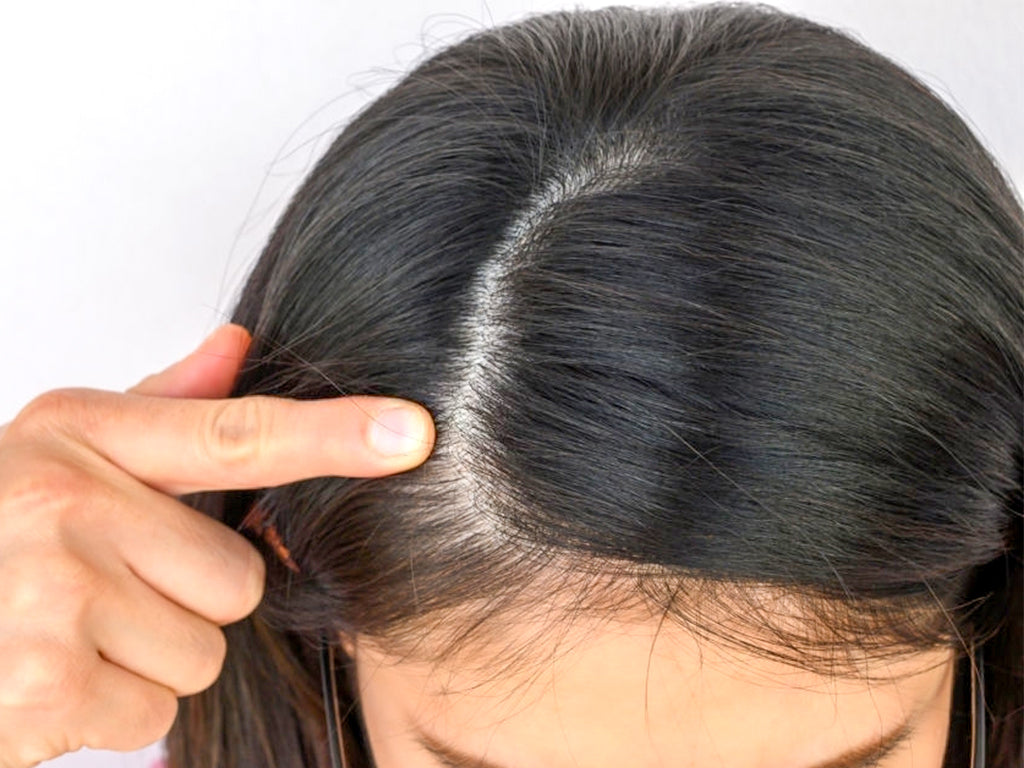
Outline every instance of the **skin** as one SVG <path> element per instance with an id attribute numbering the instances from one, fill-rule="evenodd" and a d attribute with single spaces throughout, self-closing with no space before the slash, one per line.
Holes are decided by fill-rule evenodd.
<path id="1" fill-rule="evenodd" d="M 58 389 L 37 397 L 0 430 L 0 702 L 0 768 L 23 768 L 83 747 L 132 751 L 167 734 L 177 713 L 178 698 L 208 688 L 219 676 L 227 647 L 221 627 L 251 614 L 263 595 L 265 570 L 261 553 L 241 534 L 178 501 L 175 496 L 206 490 L 261 488 L 325 475 L 375 477 L 409 469 L 425 461 L 434 443 L 431 415 L 420 406 L 391 398 L 360 396 L 304 401 L 267 397 L 227 398 L 252 339 L 243 327 L 227 324 L 212 334 L 196 352 L 124 393 L 87 389 Z M 387 423 L 395 406 L 403 407 L 419 426 Z M 372 439 L 376 432 L 395 439 L 395 427 L 412 439 L 384 445 Z"/>
<path id="2" fill-rule="evenodd" d="M 878 763 L 878 768 L 941 768 L 950 722 L 955 660 L 951 649 L 917 654 L 892 662 L 867 665 L 881 681 L 833 680 L 767 659 L 697 641 L 680 627 L 641 622 L 580 620 L 570 631 L 573 641 L 567 651 L 548 659 L 552 645 L 537 646 L 537 664 L 523 664 L 521 674 L 497 675 L 486 672 L 486 656 L 476 653 L 436 665 L 390 655 L 365 637 L 346 644 L 355 657 L 362 716 L 378 768 L 440 768 L 446 765 L 415 743 L 412 733 L 419 729 L 477 759 L 483 757 L 505 768 L 749 768 L 809 768 L 887 734 L 909 716 L 916 722 L 909 742 Z M 527 627 L 503 627 L 503 640 L 537 643 Z"/>

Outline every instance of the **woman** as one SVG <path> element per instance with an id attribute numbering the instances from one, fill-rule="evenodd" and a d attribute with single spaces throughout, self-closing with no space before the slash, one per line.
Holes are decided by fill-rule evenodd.
<path id="1" fill-rule="evenodd" d="M 297 192 L 246 284 L 233 319 L 254 334 L 248 361 L 232 393 L 310 399 L 353 393 L 395 396 L 423 403 L 437 423 L 437 447 L 424 465 L 394 477 L 314 479 L 263 490 L 195 494 L 188 503 L 261 542 L 268 560 L 266 593 L 254 616 L 229 627 L 225 670 L 212 688 L 184 700 L 168 742 L 173 767 L 328 766 L 332 744 L 342 742 L 347 765 L 384 768 L 613 766 L 939 768 L 1020 766 L 1022 734 L 1021 432 L 1024 368 L 1020 203 L 995 163 L 956 115 L 908 73 L 840 32 L 763 7 L 716 4 L 683 10 L 558 12 L 479 32 L 429 58 L 349 124 Z M 341 734 L 329 733 L 320 676 L 326 651 L 338 691 Z"/>

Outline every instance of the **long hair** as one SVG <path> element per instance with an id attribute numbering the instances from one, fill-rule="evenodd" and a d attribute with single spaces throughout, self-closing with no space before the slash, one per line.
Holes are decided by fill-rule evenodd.
<path id="1" fill-rule="evenodd" d="M 1013 186 L 959 116 L 905 70 L 841 32 L 764 6 L 717 4 L 684 9 L 564 11 L 475 32 L 431 56 L 349 122 L 293 197 L 242 290 L 233 316 L 254 338 L 233 394 L 317 398 L 357 393 L 399 396 L 423 403 L 436 419 L 435 452 L 421 467 L 389 478 L 321 478 L 255 491 L 193 494 L 183 500 L 235 529 L 255 507 L 274 525 L 301 571 L 296 575 L 269 550 L 266 596 L 252 617 L 226 628 L 229 648 L 222 675 L 210 689 L 183 700 L 167 743 L 174 768 L 323 768 L 327 763 L 317 650 L 321 635 L 360 634 L 413 653 L 425 632 L 446 634 L 442 649 L 466 648 L 530 603 L 539 583 L 580 611 L 646 606 L 705 636 L 810 669 L 845 672 L 847 653 L 886 655 L 942 647 L 958 649 L 947 767 L 968 765 L 971 646 L 984 649 L 988 768 L 1017 768 L 1022 748 L 1022 421 L 1024 417 L 1024 218 Z M 338 683 L 347 691 L 345 737 L 353 765 L 369 765 L 348 666 L 340 664 Z M 803 622 L 776 621 L 769 595 L 797 600 Z"/>

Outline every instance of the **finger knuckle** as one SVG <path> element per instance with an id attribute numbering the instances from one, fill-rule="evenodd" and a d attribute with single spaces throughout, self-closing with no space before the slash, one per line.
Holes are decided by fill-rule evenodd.
<path id="1" fill-rule="evenodd" d="M 205 457 L 228 467 L 238 467 L 249 466 L 265 455 L 271 430 L 272 410 L 268 399 L 260 395 L 226 400 L 214 406 L 201 435 L 202 446 Z"/>
<path id="2" fill-rule="evenodd" d="M 52 639 L 37 638 L 29 641 L 22 640 L 16 649 L 12 649 L 5 665 L 4 683 L 0 690 L 0 706 L 14 710 L 29 709 L 50 710 L 60 706 L 67 698 L 75 696 L 82 687 L 82 677 L 79 665 L 73 664 L 73 654 L 61 643 Z"/>
<path id="3" fill-rule="evenodd" d="M 127 747 L 130 749 L 140 749 L 166 736 L 172 727 L 177 715 L 179 703 L 174 692 L 161 686 L 144 700 L 145 709 L 141 719 L 142 726 L 138 739 Z"/>
<path id="4" fill-rule="evenodd" d="M 199 692 L 213 685 L 220 675 L 226 658 L 227 644 L 225 636 L 222 630 L 215 626 L 209 626 L 204 628 L 196 642 L 199 649 L 192 679 L 185 693 L 189 695 Z"/>
<path id="5" fill-rule="evenodd" d="M 83 471 L 49 455 L 39 456 L 31 455 L 37 452 L 35 448 L 30 448 L 17 457 L 11 457 L 11 464 L 0 471 L 0 506 L 5 534 L 10 535 L 19 522 L 30 526 L 32 531 L 42 533 L 47 530 L 46 520 L 59 520 L 69 508 L 77 506 L 93 489 L 94 482 Z"/>
<path id="6" fill-rule="evenodd" d="M 247 542 L 243 542 L 244 558 L 238 558 L 232 555 L 224 559 L 221 582 L 222 587 L 216 613 L 209 615 L 219 626 L 233 623 L 252 613 L 262 600 L 264 592 L 266 564 L 258 551 Z"/>
<path id="7" fill-rule="evenodd" d="M 82 388 L 59 388 L 42 393 L 34 398 L 20 410 L 9 425 L 9 430 L 13 433 L 25 433 L 33 435 L 54 431 L 61 426 L 78 423 L 86 418 L 89 410 L 87 406 L 89 390 Z"/>
<path id="8" fill-rule="evenodd" d="M 40 739 L 36 738 L 26 743 L 21 743 L 15 746 L 15 754 L 11 756 L 13 763 L 4 762 L 0 764 L 6 768 L 37 768 L 42 762 L 70 751 L 58 746 L 51 745 Z"/>
<path id="9" fill-rule="evenodd" d="M 30 550 L 5 558 L 3 569 L 4 586 L 0 591 L 0 609 L 4 616 L 15 618 L 22 617 L 37 623 L 49 616 L 62 625 L 74 621 L 79 617 L 91 598 L 98 590 L 99 577 L 90 566 L 67 552 L 54 547 L 43 547 Z"/>
<path id="10" fill-rule="evenodd" d="M 82 746 L 95 749 L 114 749 L 120 751 L 129 751 L 141 749 L 163 738 L 170 730 L 178 713 L 178 700 L 175 692 L 159 684 L 147 685 L 142 695 L 133 698 L 130 716 L 118 718 L 113 712 L 110 718 L 92 720 L 80 727 Z"/>

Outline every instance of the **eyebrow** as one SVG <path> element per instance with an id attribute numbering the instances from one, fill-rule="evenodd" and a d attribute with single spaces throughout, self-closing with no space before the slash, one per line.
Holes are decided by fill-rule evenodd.
<path id="1" fill-rule="evenodd" d="M 880 739 L 845 752 L 838 756 L 807 768 L 875 768 L 878 761 L 889 755 L 902 745 L 906 744 L 913 732 L 913 718 L 911 717 Z M 487 760 L 481 757 L 473 757 L 451 746 L 445 744 L 424 731 L 416 731 L 414 735 L 417 745 L 439 761 L 444 768 L 511 768 Z"/>

